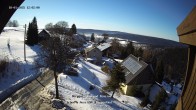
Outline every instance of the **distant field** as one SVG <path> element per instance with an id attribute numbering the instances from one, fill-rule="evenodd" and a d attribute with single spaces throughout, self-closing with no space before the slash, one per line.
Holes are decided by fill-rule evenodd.
<path id="1" fill-rule="evenodd" d="M 178 42 L 166 39 L 155 37 L 140 35 L 128 33 L 115 31 L 100 30 L 88 29 L 77 29 L 78 33 L 83 35 L 84 33 L 85 35 L 90 37 L 92 33 L 97 33 L 95 34 L 102 35 L 104 33 L 106 33 L 110 35 L 108 36 L 120 38 L 122 39 L 126 39 L 129 40 L 136 41 L 143 44 L 148 44 L 152 46 L 165 47 L 185 47 L 185 45 Z"/>

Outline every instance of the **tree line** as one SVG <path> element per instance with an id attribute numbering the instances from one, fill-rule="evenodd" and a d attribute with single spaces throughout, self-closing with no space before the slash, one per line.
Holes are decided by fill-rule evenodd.
<path id="1" fill-rule="evenodd" d="M 16 20 L 9 20 L 7 24 L 6 23 L 6 27 L 18 27 L 19 25 L 18 21 Z"/>
<path id="2" fill-rule="evenodd" d="M 127 57 L 131 54 L 132 54 L 137 57 L 142 57 L 143 55 L 143 54 L 144 51 L 141 47 L 137 48 L 132 44 L 134 43 L 130 41 L 125 45 L 124 46 L 120 43 L 118 39 L 113 39 L 111 44 L 111 46 L 112 44 L 111 49 L 109 53 L 111 57 L 113 55 L 111 54 L 116 54 L 118 55 L 120 59 L 125 59 Z"/>
<path id="3" fill-rule="evenodd" d="M 45 29 L 52 33 L 55 33 L 66 34 L 70 36 L 74 35 L 72 34 L 77 34 L 77 29 L 75 24 L 72 25 L 70 29 L 69 30 L 69 26 L 67 22 L 65 21 L 58 21 L 60 22 L 55 23 L 57 24 L 49 23 L 45 25 Z"/>
<path id="4" fill-rule="evenodd" d="M 52 23 L 49 23 L 45 25 L 45 29 L 49 31 L 51 35 L 52 34 L 56 34 L 56 33 L 60 34 L 64 34 L 69 36 L 73 36 L 72 35 L 77 33 L 76 25 L 74 23 L 70 29 L 68 27 L 68 23 L 65 21 L 61 21 L 57 22 L 57 23 L 53 25 Z M 26 44 L 30 45 L 34 45 L 38 44 L 39 41 L 37 40 L 39 40 L 38 35 L 38 29 L 37 20 L 35 16 L 32 21 L 33 22 L 30 22 L 28 26 L 27 35 Z"/>
<path id="5" fill-rule="evenodd" d="M 172 47 L 154 48 L 142 49 L 141 47 L 139 48 L 135 48 L 132 42 L 128 42 L 125 46 L 122 46 L 117 39 L 113 39 L 111 45 L 112 43 L 112 46 L 109 52 L 110 56 L 112 56 L 112 54 L 118 54 L 120 59 L 124 59 L 130 55 L 131 54 L 132 54 L 137 57 L 141 57 L 142 60 L 149 64 L 152 64 L 152 66 L 155 72 L 155 77 L 156 81 L 161 83 L 163 79 L 168 81 L 175 80 L 175 82 L 183 82 L 185 77 L 186 68 L 187 58 L 187 51 L 188 51 L 186 47 L 180 48 L 182 47 Z"/>

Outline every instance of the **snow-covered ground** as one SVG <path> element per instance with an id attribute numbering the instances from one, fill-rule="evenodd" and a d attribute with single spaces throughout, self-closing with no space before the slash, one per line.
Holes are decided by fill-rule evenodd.
<path id="1" fill-rule="evenodd" d="M 103 64 L 109 66 L 109 67 L 111 70 L 114 66 L 114 62 L 115 64 L 114 60 L 110 59 L 112 58 L 103 57 L 102 60 L 103 60 L 105 64 Z"/>
<path id="2" fill-rule="evenodd" d="M 85 48 L 92 48 L 93 47 L 93 43 L 90 41 L 83 45 Z"/>
<path id="3" fill-rule="evenodd" d="M 60 86 L 59 87 L 60 94 L 61 98 L 65 104 L 66 103 L 69 106 L 74 109 L 87 110 L 98 110 L 102 109 L 107 110 L 112 110 L 110 109 L 119 110 L 123 109 L 130 110 L 136 110 L 141 109 L 139 106 L 140 100 L 136 98 L 128 96 L 126 96 L 121 94 L 120 96 L 117 92 L 114 96 L 114 98 L 110 98 L 112 93 L 108 92 L 107 94 L 102 91 L 102 87 L 106 86 L 106 82 L 109 78 L 109 75 L 101 71 L 101 67 L 95 65 L 83 60 L 79 61 L 78 62 L 78 70 L 79 76 L 77 77 L 72 76 L 68 76 L 62 73 L 59 76 L 58 81 Z M 48 88 L 49 89 L 53 91 L 55 94 L 55 89 L 54 85 L 49 85 Z M 95 87 L 93 90 L 88 89 L 91 85 Z"/>
<path id="4" fill-rule="evenodd" d="M 10 89 L 14 91 L 13 89 L 18 89 L 25 83 L 32 79 L 38 75 L 36 69 L 32 69 L 34 66 L 34 62 L 33 64 L 34 59 L 39 51 L 39 46 L 34 46 L 30 47 L 26 45 L 26 61 L 24 61 L 24 28 L 19 27 L 17 28 L 10 27 L 6 27 L 2 33 L 0 35 L 0 59 L 7 58 L 9 59 L 9 62 L 8 67 L 4 73 L 5 73 L 4 77 L 3 78 L 0 74 L 0 96 L 4 95 L 7 90 Z"/>
<path id="5" fill-rule="evenodd" d="M 80 109 L 89 110 L 96 109 L 94 110 L 101 109 L 123 109 L 138 110 L 140 100 L 136 98 L 123 95 L 115 94 L 114 98 L 110 98 L 111 93 L 110 92 L 106 94 L 102 91 L 102 87 L 104 87 L 109 77 L 106 73 L 102 72 L 101 67 L 82 60 L 78 62 L 78 70 L 79 76 L 77 77 L 71 76 L 67 76 L 63 74 L 59 74 L 59 90 L 61 97 L 66 104 L 75 109 Z M 33 69 L 34 65 L 34 60 L 37 56 L 37 52 L 40 52 L 39 46 L 30 47 L 26 45 L 26 57 L 27 61 L 24 61 L 24 28 L 5 28 L 3 33 L 1 33 L 0 38 L 0 52 L 1 50 L 0 56 L 1 58 L 8 57 L 9 61 L 9 66 L 5 73 L 7 74 L 4 77 L 0 76 L 0 96 L 4 95 L 7 90 L 12 91 L 15 89 L 19 89 L 23 84 L 37 76 L 38 76 L 36 69 Z M 54 85 L 52 84 L 47 86 L 49 90 L 55 91 Z M 96 87 L 92 90 L 88 89 L 91 86 Z"/>
<path id="6" fill-rule="evenodd" d="M 167 106 L 166 105 L 166 110 L 169 110 L 171 105 L 177 103 L 178 100 L 181 94 L 182 90 L 180 88 L 182 87 L 181 84 L 173 85 L 173 90 L 171 90 L 171 85 L 167 83 L 164 81 L 163 80 L 162 84 L 157 83 L 152 86 L 150 90 L 149 100 L 152 102 L 155 101 L 155 97 L 158 95 L 161 90 L 161 88 L 164 89 L 167 94 L 167 99 L 166 97 L 165 103 Z"/>

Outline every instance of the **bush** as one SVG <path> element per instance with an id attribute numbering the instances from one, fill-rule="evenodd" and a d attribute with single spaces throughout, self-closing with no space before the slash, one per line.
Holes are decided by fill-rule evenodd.
<path id="1" fill-rule="evenodd" d="M 4 76 L 4 74 L 3 73 L 8 65 L 8 61 L 6 59 L 2 59 L 1 61 L 0 59 L 0 76 Z"/>
<path id="2" fill-rule="evenodd" d="M 78 73 L 77 72 L 69 71 L 68 70 L 67 75 L 74 76 L 78 76 Z"/>
<path id="3" fill-rule="evenodd" d="M 148 98 L 149 96 L 150 95 L 145 95 L 145 96 L 140 104 L 143 108 L 144 107 L 150 102 Z"/>
<path id="4" fill-rule="evenodd" d="M 142 91 L 142 87 L 139 88 L 135 85 L 131 86 L 131 87 L 128 91 L 127 95 L 137 97 L 141 98 L 139 97 L 144 97 L 145 96 L 143 92 Z"/>
<path id="5" fill-rule="evenodd" d="M 92 85 L 90 85 L 89 90 L 93 90 L 95 87 Z"/>
<path id="6" fill-rule="evenodd" d="M 153 86 L 151 84 L 151 87 L 149 88 L 147 93 L 144 98 L 143 97 L 141 104 L 140 102 L 140 106 L 144 107 L 148 105 L 149 102 L 150 104 L 149 96 L 150 92 L 150 88 Z"/>
<path id="7" fill-rule="evenodd" d="M 170 106 L 170 110 L 175 110 L 177 103 L 175 103 Z"/>
<path id="8" fill-rule="evenodd" d="M 78 73 L 76 69 L 74 68 L 69 68 L 67 72 L 66 73 L 67 75 L 74 76 L 78 76 Z"/>
<path id="9" fill-rule="evenodd" d="M 106 73 L 110 73 L 110 68 L 107 66 L 103 66 L 101 69 L 102 71 Z"/>
<path id="10" fill-rule="evenodd" d="M 131 96 L 135 96 L 138 90 L 137 86 L 134 85 L 130 87 L 130 89 L 126 92 L 128 92 L 127 95 Z"/>
<path id="11" fill-rule="evenodd" d="M 160 106 L 161 102 L 165 101 L 166 96 L 167 98 L 167 93 L 163 90 L 165 89 L 162 89 L 157 96 L 156 96 L 154 101 L 152 105 L 152 110 L 157 110 Z"/>

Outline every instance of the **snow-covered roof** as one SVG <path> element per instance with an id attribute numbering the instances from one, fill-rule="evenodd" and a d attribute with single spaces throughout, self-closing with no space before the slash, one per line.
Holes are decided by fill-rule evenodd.
<path id="1" fill-rule="evenodd" d="M 83 49 L 85 50 L 85 54 L 86 53 L 94 49 L 98 49 L 98 50 L 102 51 L 110 47 L 112 45 L 109 43 L 102 43 L 104 44 L 100 44 L 100 45 L 96 47 L 94 44 L 94 46 L 90 45 L 92 46 L 88 46 L 91 48 L 87 48 Z"/>
<path id="2" fill-rule="evenodd" d="M 43 31 L 44 31 L 50 35 L 50 32 L 44 29 L 40 30 L 38 30 L 39 34 Z"/>
<path id="3" fill-rule="evenodd" d="M 90 61 L 91 60 L 98 60 L 94 57 L 90 58 L 88 58 L 86 59 Z"/>
<path id="4" fill-rule="evenodd" d="M 111 45 L 110 43 L 103 43 L 98 46 L 96 47 L 101 51 L 102 51 L 112 46 Z"/>
<path id="5" fill-rule="evenodd" d="M 85 53 L 87 53 L 96 48 L 92 46 L 92 47 L 87 48 L 83 49 L 85 50 Z"/>
<path id="6" fill-rule="evenodd" d="M 116 59 L 114 60 L 120 63 L 124 60 L 118 59 Z"/>

